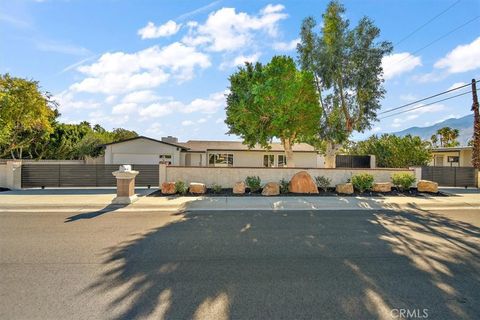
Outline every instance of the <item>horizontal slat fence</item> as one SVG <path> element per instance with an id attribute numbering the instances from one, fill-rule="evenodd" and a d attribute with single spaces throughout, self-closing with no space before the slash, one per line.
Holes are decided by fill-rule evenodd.
<path id="1" fill-rule="evenodd" d="M 370 168 L 370 156 L 368 155 L 364 156 L 356 155 L 337 155 L 336 158 L 336 168 Z"/>
<path id="2" fill-rule="evenodd" d="M 441 167 L 427 166 L 422 168 L 422 179 L 437 182 L 439 186 L 468 187 L 476 187 L 476 169 L 472 167 Z"/>
<path id="3" fill-rule="evenodd" d="M 117 171 L 120 165 L 105 165 L 83 164 L 22 164 L 22 188 L 43 187 L 112 187 L 116 186 L 116 179 L 111 172 Z M 139 171 L 136 181 L 136 186 L 158 186 L 159 176 L 159 165 L 133 165 L 131 169 Z"/>

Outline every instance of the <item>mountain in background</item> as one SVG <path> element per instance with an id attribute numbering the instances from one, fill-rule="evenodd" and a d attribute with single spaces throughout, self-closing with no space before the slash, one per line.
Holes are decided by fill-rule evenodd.
<path id="1" fill-rule="evenodd" d="M 459 129 L 460 133 L 458 140 L 461 146 L 465 146 L 469 143 L 467 142 L 472 139 L 473 131 L 473 124 L 474 118 L 473 114 L 472 114 L 459 118 L 451 118 L 427 127 L 412 127 L 398 132 L 392 133 L 400 136 L 404 136 L 408 134 L 419 136 L 423 139 L 429 140 L 432 135 L 435 134 L 438 129 L 445 127 L 450 127 L 455 129 Z"/>

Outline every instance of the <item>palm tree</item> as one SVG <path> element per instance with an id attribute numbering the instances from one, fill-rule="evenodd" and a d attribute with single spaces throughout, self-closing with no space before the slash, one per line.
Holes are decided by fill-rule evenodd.
<path id="1" fill-rule="evenodd" d="M 438 136 L 435 134 L 433 134 L 430 138 L 431 142 L 434 147 L 436 147 L 438 142 Z"/>

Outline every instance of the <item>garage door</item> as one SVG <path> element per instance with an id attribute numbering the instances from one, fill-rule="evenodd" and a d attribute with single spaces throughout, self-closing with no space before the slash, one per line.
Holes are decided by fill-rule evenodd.
<path id="1" fill-rule="evenodd" d="M 129 154 L 115 153 L 117 154 L 113 154 L 113 164 L 158 164 L 159 162 L 159 155 L 157 154 Z"/>

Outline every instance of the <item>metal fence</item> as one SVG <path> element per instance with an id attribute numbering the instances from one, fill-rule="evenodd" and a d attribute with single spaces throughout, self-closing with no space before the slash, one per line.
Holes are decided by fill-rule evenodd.
<path id="1" fill-rule="evenodd" d="M 22 188 L 43 187 L 111 187 L 116 186 L 116 179 L 111 173 L 119 169 L 119 165 L 89 164 L 22 164 Z M 137 186 L 158 186 L 159 182 L 159 165 L 132 165 L 132 169 L 140 172 L 135 181 Z"/>
<path id="2" fill-rule="evenodd" d="M 422 179 L 437 182 L 441 186 L 466 187 L 476 187 L 476 178 L 477 176 L 476 169 L 472 167 L 437 167 L 427 166 L 422 168 Z"/>
<path id="3" fill-rule="evenodd" d="M 370 156 L 368 155 L 364 156 L 358 155 L 337 155 L 336 158 L 336 167 L 339 168 L 370 168 Z"/>

